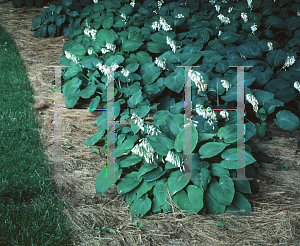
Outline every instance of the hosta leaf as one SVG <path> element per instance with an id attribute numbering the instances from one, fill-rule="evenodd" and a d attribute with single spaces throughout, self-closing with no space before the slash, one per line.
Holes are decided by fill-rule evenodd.
<path id="1" fill-rule="evenodd" d="M 278 50 L 271 50 L 267 53 L 266 57 L 267 61 L 270 65 L 275 67 L 281 65 L 283 65 L 285 58 L 286 60 L 287 54 L 287 53 L 280 49 Z"/>
<path id="2" fill-rule="evenodd" d="M 89 98 L 93 95 L 94 95 L 97 88 L 97 85 L 93 84 L 95 85 L 91 85 L 87 87 L 79 92 L 80 97 L 85 98 L 85 99 Z"/>
<path id="3" fill-rule="evenodd" d="M 227 207 L 227 209 L 225 210 L 232 211 L 237 211 L 247 213 L 251 213 L 252 211 L 251 205 L 248 200 L 244 197 L 244 195 L 239 192 L 235 192 L 235 195 L 231 205 Z"/>
<path id="4" fill-rule="evenodd" d="M 73 77 L 83 70 L 78 64 L 76 64 L 68 68 L 63 77 L 64 77 L 65 80 L 69 79 L 69 78 Z"/>
<path id="5" fill-rule="evenodd" d="M 212 194 L 211 190 L 209 189 L 208 188 L 204 194 L 204 196 L 206 211 L 210 214 L 221 214 L 225 212 L 226 207 L 227 206 L 221 203 L 217 200 L 216 200 Z"/>
<path id="6" fill-rule="evenodd" d="M 80 97 L 78 94 L 69 94 L 71 95 L 67 95 L 65 99 L 65 102 L 66 108 L 73 108 L 76 104 Z"/>
<path id="7" fill-rule="evenodd" d="M 281 110 L 276 114 L 276 118 L 274 120 L 275 123 L 282 129 L 286 130 L 291 131 L 295 130 L 299 128 L 299 119 L 296 115 L 289 111 L 285 110 Z"/>
<path id="8" fill-rule="evenodd" d="M 234 195 L 235 192 L 233 180 L 229 179 L 229 176 L 222 176 L 221 178 L 220 176 L 219 182 L 214 178 L 212 178 L 208 188 L 211 192 L 212 196 L 219 202 L 225 205 L 230 205 L 232 202 Z"/>
<path id="9" fill-rule="evenodd" d="M 117 146 L 115 150 L 114 149 L 114 153 L 115 157 L 117 157 L 123 154 L 128 153 L 131 151 L 134 145 L 134 142 L 132 140 L 128 139 L 126 139 L 121 145 Z"/>
<path id="10" fill-rule="evenodd" d="M 119 65 L 123 62 L 125 58 L 121 55 L 114 55 L 110 56 L 106 61 L 105 64 L 107 66 L 113 66 L 115 64 Z"/>
<path id="11" fill-rule="evenodd" d="M 42 20 L 43 16 L 42 14 L 40 15 L 34 19 L 31 25 L 31 29 L 36 29 L 40 24 Z"/>
<path id="12" fill-rule="evenodd" d="M 224 44 L 232 44 L 234 43 L 239 39 L 240 35 L 234 32 L 228 31 L 226 32 L 221 32 L 220 36 L 217 38 Z"/>
<path id="13" fill-rule="evenodd" d="M 153 187 L 156 183 L 156 181 L 148 182 L 144 180 L 143 180 L 141 184 L 136 188 L 136 193 L 138 198 L 139 198 L 152 189 Z"/>
<path id="14" fill-rule="evenodd" d="M 96 179 L 95 184 L 96 192 L 101 195 L 113 184 L 120 178 L 122 173 L 122 169 L 119 169 L 118 163 L 115 163 L 115 175 L 114 179 L 109 179 L 107 176 L 107 167 L 104 167 L 97 176 Z"/>
<path id="15" fill-rule="evenodd" d="M 132 217 L 143 217 L 151 208 L 151 203 L 152 205 L 151 199 L 149 199 L 147 194 L 144 195 L 144 196 L 138 199 L 135 199 L 131 205 L 131 207 L 130 208 Z"/>
<path id="16" fill-rule="evenodd" d="M 158 167 L 149 172 L 143 175 L 143 179 L 148 182 L 154 181 L 158 179 L 163 176 L 166 172 L 166 169 L 164 172 L 161 166 L 156 166 Z"/>
<path id="17" fill-rule="evenodd" d="M 165 178 L 157 181 L 153 189 L 153 193 L 154 199 L 156 202 L 158 207 L 159 207 L 165 204 L 167 200 L 168 202 L 169 200 L 167 183 L 165 182 L 167 181 Z"/>
<path id="18" fill-rule="evenodd" d="M 52 24 L 48 27 L 48 32 L 51 37 L 55 37 L 56 31 L 56 25 Z"/>
<path id="19" fill-rule="evenodd" d="M 154 151 L 160 155 L 166 156 L 170 150 L 174 148 L 174 141 L 171 139 L 170 138 L 158 135 L 150 135 L 146 137 L 152 147 Z"/>
<path id="20" fill-rule="evenodd" d="M 138 91 L 131 96 L 128 100 L 128 102 L 127 102 L 129 107 L 132 108 L 136 107 L 136 105 L 143 101 L 143 98 L 141 90 Z"/>
<path id="21" fill-rule="evenodd" d="M 96 143 L 102 138 L 103 134 L 107 128 L 106 129 L 106 124 L 102 124 L 104 125 L 101 125 L 98 129 L 93 135 L 93 136 L 86 140 L 83 144 L 87 146 L 94 146 L 95 144 Z"/>
<path id="22" fill-rule="evenodd" d="M 209 169 L 206 168 L 208 167 L 201 167 L 201 165 L 195 165 L 194 161 L 193 160 L 192 171 L 192 183 L 202 190 L 205 191 L 211 179 L 211 173 Z"/>
<path id="23" fill-rule="evenodd" d="M 56 21 L 56 26 L 59 27 L 65 22 L 66 18 L 66 16 L 64 15 L 58 15 L 56 18 L 55 23 Z"/>
<path id="24" fill-rule="evenodd" d="M 136 57 L 139 62 L 140 65 L 142 66 L 146 64 L 146 63 L 150 63 L 152 62 L 152 58 L 147 52 L 143 51 L 140 51 L 136 53 Z"/>
<path id="25" fill-rule="evenodd" d="M 195 64 L 201 57 L 201 55 L 197 53 L 185 52 L 183 53 L 181 53 L 180 60 L 182 66 L 191 66 Z"/>
<path id="26" fill-rule="evenodd" d="M 184 173 L 183 173 L 179 170 L 172 172 L 169 177 L 167 183 L 170 194 L 172 196 L 177 193 L 177 192 L 181 190 L 188 184 L 190 180 L 184 178 Z"/>
<path id="27" fill-rule="evenodd" d="M 251 189 L 250 184 L 248 180 L 244 180 L 234 179 L 233 180 L 235 187 L 236 191 L 242 192 L 243 193 L 252 194 L 251 191 Z M 236 174 L 235 176 L 233 172 L 231 176 L 232 178 L 236 178 Z"/>
<path id="28" fill-rule="evenodd" d="M 220 142 L 208 142 L 201 146 L 199 150 L 199 154 L 200 154 L 202 159 L 206 158 L 210 158 L 215 156 L 222 152 L 228 145 L 228 144 Z"/>
<path id="29" fill-rule="evenodd" d="M 165 80 L 165 85 L 171 90 L 179 94 L 184 87 L 185 81 L 185 70 L 181 68 L 176 68 L 175 71 L 168 75 Z"/>
<path id="30" fill-rule="evenodd" d="M 89 105 L 89 109 L 93 109 L 93 110 L 97 109 L 98 106 L 100 102 L 100 96 L 96 96 L 94 99 L 93 97 Z"/>
<path id="31" fill-rule="evenodd" d="M 170 50 L 170 46 L 166 43 L 161 43 L 151 42 L 147 42 L 147 50 L 152 53 L 163 53 L 169 50 Z"/>
<path id="32" fill-rule="evenodd" d="M 260 58 L 262 56 L 263 50 L 261 46 L 251 41 L 252 42 L 248 42 L 241 44 L 243 45 L 238 46 L 237 50 L 239 53 L 247 58 Z"/>
<path id="33" fill-rule="evenodd" d="M 193 124 L 192 126 L 188 126 L 180 131 L 175 140 L 175 144 L 174 146 L 177 152 L 183 152 L 184 150 L 184 154 L 187 155 L 193 152 L 198 142 L 198 134 L 197 130 Z M 191 127 L 190 136 L 187 136 L 187 139 L 185 139 L 185 132 L 187 128 L 187 127 Z M 190 146 L 191 146 L 191 148 L 187 148 Z"/>
<path id="34" fill-rule="evenodd" d="M 72 95 L 76 94 L 79 89 L 79 88 L 82 83 L 82 82 L 79 78 L 75 77 L 74 78 L 66 82 L 63 87 L 63 93 L 66 97 L 68 95 Z"/>
<path id="35" fill-rule="evenodd" d="M 189 212 L 198 213 L 203 207 L 203 192 L 197 186 L 193 185 L 189 185 L 188 187 L 187 185 L 187 191 L 186 193 L 183 189 L 177 193 L 172 197 L 174 201 L 179 208 L 180 209 Z"/>
<path id="36" fill-rule="evenodd" d="M 230 174 L 229 170 L 225 169 L 226 168 L 221 167 L 219 163 L 212 163 L 211 166 L 211 175 L 214 176 L 220 177 L 223 176 L 229 176 Z"/>
<path id="37" fill-rule="evenodd" d="M 203 63 L 211 63 L 215 64 L 222 60 L 222 56 L 220 56 L 218 52 L 212 50 L 207 52 L 206 52 L 204 56 Z"/>
<path id="38" fill-rule="evenodd" d="M 235 124 L 231 124 L 224 126 L 219 129 L 217 135 L 219 138 L 224 139 L 224 142 L 227 143 L 233 143 L 237 141 L 237 125 Z"/>
<path id="39" fill-rule="evenodd" d="M 107 17 L 109 18 L 105 18 L 105 20 L 104 20 L 102 25 L 104 29 L 110 29 L 112 27 L 113 23 L 113 17 Z"/>
<path id="40" fill-rule="evenodd" d="M 142 159 L 143 158 L 137 155 L 133 154 L 133 155 L 126 156 L 125 155 L 123 160 L 119 162 L 120 167 L 122 168 L 129 167 L 135 165 L 141 161 Z"/>
<path id="41" fill-rule="evenodd" d="M 235 148 L 231 148 L 222 152 L 221 156 L 224 160 L 223 159 L 220 163 L 220 166 L 225 168 L 228 169 L 237 169 L 237 149 Z M 256 161 L 252 156 L 251 154 L 245 151 L 244 154 L 245 158 L 241 161 L 244 161 L 244 166 L 254 163 Z M 240 168 L 242 168 L 241 166 Z"/>
<path id="42" fill-rule="evenodd" d="M 133 172 L 129 174 L 128 174 L 119 182 L 117 186 L 117 190 L 119 194 L 125 194 L 129 192 L 138 186 L 142 180 L 142 179 L 143 178 L 138 176 L 138 172 Z"/>

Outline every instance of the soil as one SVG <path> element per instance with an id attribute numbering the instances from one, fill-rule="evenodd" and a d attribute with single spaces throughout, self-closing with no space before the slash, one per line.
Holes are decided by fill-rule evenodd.
<path id="1" fill-rule="evenodd" d="M 138 220 L 138 225 L 143 223 L 143 228 L 136 228 L 130 214 L 130 208 L 126 204 L 122 195 L 118 195 L 115 185 L 110 188 L 101 196 L 95 192 L 95 179 L 100 170 L 105 166 L 106 160 L 92 153 L 92 147 L 84 146 L 83 142 L 95 133 L 98 128 L 92 125 L 101 114 L 98 110 L 92 113 L 87 110 L 63 110 L 62 138 L 63 144 L 74 146 L 70 148 L 63 147 L 62 166 L 62 175 L 65 179 L 57 183 L 59 200 L 65 205 L 64 213 L 74 232 L 71 234 L 73 245 L 243 245 L 299 245 L 300 239 L 300 153 L 295 153 L 297 148 L 297 142 L 300 138 L 300 129 L 291 132 L 283 130 L 274 125 L 268 133 L 269 138 L 262 139 L 252 138 L 261 150 L 274 159 L 272 163 L 264 163 L 259 177 L 260 183 L 259 193 L 248 196 L 254 211 L 246 216 L 233 215 L 229 213 L 218 215 L 187 215 L 174 208 L 173 213 L 152 215 Z M 63 45 L 66 41 L 62 37 L 50 38 L 34 38 L 31 29 L 31 23 L 37 16 L 43 12 L 43 8 L 27 7 L 16 9 L 12 7 L 12 2 L 0 3 L 0 23 L 14 40 L 19 50 L 31 84 L 34 89 L 34 93 L 36 116 L 40 126 L 39 132 L 42 139 L 46 158 L 49 163 L 53 163 L 54 155 L 54 121 L 54 95 L 52 82 L 54 78 L 54 68 L 45 67 L 51 65 L 59 65 Z M 96 228 L 111 228 L 116 231 L 116 235 L 110 233 L 103 230 L 99 239 Z M 284 164 L 289 166 L 288 170 L 281 168 L 276 172 L 276 166 Z M 223 228 L 216 225 L 220 218 L 226 223 Z M 91 232 L 91 227 L 96 229 Z"/>

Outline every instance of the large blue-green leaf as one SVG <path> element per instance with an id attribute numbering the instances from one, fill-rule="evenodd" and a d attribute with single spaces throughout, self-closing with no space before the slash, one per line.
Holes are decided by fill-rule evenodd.
<path id="1" fill-rule="evenodd" d="M 160 155 L 167 156 L 167 155 L 169 151 L 170 150 L 174 148 L 174 141 L 171 139 L 170 138 L 159 135 L 150 135 L 146 137 L 152 147 L 154 151 Z"/>
<path id="2" fill-rule="evenodd" d="M 278 50 L 271 50 L 267 53 L 266 57 L 267 61 L 270 65 L 275 67 L 278 66 L 283 65 L 283 63 L 287 56 L 287 53 L 280 49 Z"/>
<path id="3" fill-rule="evenodd" d="M 113 184 L 120 178 L 122 173 L 122 169 L 119 169 L 119 166 L 116 162 L 114 168 L 115 176 L 113 179 L 109 179 L 107 176 L 107 167 L 104 167 L 97 176 L 96 179 L 95 184 L 96 192 L 101 195 Z"/>
<path id="4" fill-rule="evenodd" d="M 226 150 L 222 152 L 221 156 L 224 160 L 221 161 L 220 164 L 223 167 L 227 169 L 237 169 L 237 149 L 235 148 L 229 148 L 231 149 L 226 149 Z M 251 154 L 245 151 L 244 154 L 245 158 L 243 159 L 244 163 L 245 166 L 253 163 L 256 161 L 252 156 Z"/>
<path id="5" fill-rule="evenodd" d="M 228 44 L 232 44 L 236 42 L 239 39 L 240 35 L 234 32 L 228 31 L 224 32 L 221 32 L 221 33 L 218 38 L 221 42 L 228 45 Z"/>
<path id="6" fill-rule="evenodd" d="M 121 145 L 117 146 L 115 150 L 114 149 L 114 153 L 115 157 L 117 157 L 121 155 L 126 153 L 126 154 L 130 152 L 134 146 L 134 141 L 133 141 L 130 139 L 126 139 Z"/>
<path id="7" fill-rule="evenodd" d="M 274 120 L 275 123 L 282 129 L 291 131 L 295 130 L 299 128 L 299 119 L 296 115 L 289 111 L 285 110 L 281 110 L 276 114 L 276 118 Z"/>
<path id="8" fill-rule="evenodd" d="M 229 205 L 231 204 L 234 197 L 235 190 L 233 181 L 228 177 L 230 176 L 222 176 L 221 178 L 220 176 L 219 182 L 214 178 L 212 178 L 208 188 L 211 192 L 212 196 L 219 202 L 225 205 Z"/>
<path id="9" fill-rule="evenodd" d="M 201 146 L 199 150 L 199 154 L 200 154 L 202 159 L 214 157 L 215 156 L 222 152 L 228 145 L 228 144 L 220 142 L 208 142 Z"/>
<path id="10" fill-rule="evenodd" d="M 194 125 L 190 125 L 192 126 L 188 126 L 180 131 L 175 140 L 175 144 L 174 146 L 177 152 L 183 152 L 184 150 L 184 154 L 187 155 L 193 152 L 198 142 L 198 133 Z M 188 135 L 186 140 L 186 134 L 185 134 L 187 127 L 189 127 L 191 128 L 189 137 Z M 187 148 L 190 146 L 191 146 L 191 148 Z"/>
<path id="11" fill-rule="evenodd" d="M 245 213 L 250 213 L 252 212 L 251 205 L 248 200 L 244 197 L 244 195 L 239 192 L 236 191 L 235 194 L 234 198 L 231 205 L 229 206 L 227 206 L 226 210 L 231 211 L 237 212 L 237 211 Z"/>
<path id="12" fill-rule="evenodd" d="M 224 139 L 224 142 L 227 143 L 233 143 L 237 141 L 237 125 L 235 124 L 229 124 L 219 129 L 217 134 L 219 138 Z"/>
<path id="13" fill-rule="evenodd" d="M 171 49 L 170 46 L 166 43 L 149 42 L 147 42 L 147 50 L 152 53 L 163 53 Z"/>
<path id="14" fill-rule="evenodd" d="M 209 189 L 208 188 L 204 194 L 204 196 L 206 211 L 210 214 L 221 214 L 225 212 L 226 207 L 227 206 L 221 203 L 217 200 L 216 200 L 212 194 L 211 190 Z"/>
<path id="15" fill-rule="evenodd" d="M 129 192 L 138 186 L 142 180 L 142 179 L 143 178 L 138 176 L 138 172 L 131 172 L 131 173 L 126 175 L 123 179 L 123 180 L 120 181 L 117 186 L 117 190 L 119 194 L 125 194 Z"/>
<path id="16" fill-rule="evenodd" d="M 174 72 L 168 75 L 165 80 L 165 85 L 171 90 L 175 92 L 180 93 L 184 86 L 185 82 L 185 70 L 182 68 L 176 68 Z"/>
<path id="17" fill-rule="evenodd" d="M 150 197 L 149 199 L 147 194 L 146 194 L 140 198 L 134 200 L 130 208 L 132 217 L 142 217 L 151 209 L 151 205 L 152 203 Z"/>
<path id="18" fill-rule="evenodd" d="M 178 192 L 179 191 L 183 189 L 188 184 L 190 180 L 186 178 L 185 179 L 184 173 L 183 173 L 179 170 L 172 172 L 169 177 L 167 183 L 168 188 L 171 196 L 172 196 Z"/>
<path id="19" fill-rule="evenodd" d="M 74 78 L 66 82 L 63 87 L 63 93 L 65 96 L 70 95 L 75 95 L 79 89 L 79 88 L 82 83 L 82 82 L 79 78 L 75 77 Z"/>
<path id="20" fill-rule="evenodd" d="M 198 213 L 203 207 L 203 195 L 204 197 L 203 191 L 196 186 L 194 185 L 190 185 L 186 187 L 187 193 L 183 190 L 182 190 L 175 194 L 172 198 L 181 211 L 182 210 L 189 212 L 196 213 Z"/>
<path id="21" fill-rule="evenodd" d="M 263 50 L 260 45 L 257 44 L 251 41 L 252 42 L 248 42 L 241 44 L 243 45 L 238 46 L 237 50 L 239 53 L 247 58 L 260 58 L 262 55 L 263 54 Z"/>
<path id="22" fill-rule="evenodd" d="M 201 57 L 201 55 L 197 53 L 185 52 L 183 54 L 182 52 L 180 58 L 181 66 L 193 66 Z"/>
<path id="23" fill-rule="evenodd" d="M 93 95 L 94 95 L 97 88 L 97 85 L 93 84 L 94 85 L 90 85 L 84 89 L 79 92 L 80 97 L 85 98 L 85 99 L 89 98 Z"/>

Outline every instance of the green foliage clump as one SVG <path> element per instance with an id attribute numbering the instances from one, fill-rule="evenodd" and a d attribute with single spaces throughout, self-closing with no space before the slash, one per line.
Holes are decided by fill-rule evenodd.
<path id="1" fill-rule="evenodd" d="M 97 177 L 95 185 L 98 193 L 102 194 L 113 184 L 117 184 L 118 194 L 125 194 L 126 203 L 131 206 L 131 215 L 140 217 L 149 213 L 170 212 L 173 204 L 183 210 L 193 213 L 218 213 L 241 210 L 251 213 L 251 206 L 245 196 L 258 190 L 259 159 L 252 158 L 254 154 L 259 152 L 258 147 L 251 140 L 252 136 L 264 137 L 266 133 L 265 127 L 269 116 L 282 129 L 291 131 L 299 128 L 299 118 L 287 108 L 296 111 L 295 106 L 300 108 L 298 91 L 300 86 L 297 80 L 300 67 L 300 62 L 296 60 L 300 45 L 299 41 L 300 25 L 297 9 L 300 16 L 300 4 L 281 1 L 254 1 L 251 5 L 245 0 L 234 4 L 197 1 L 161 1 L 148 0 L 141 3 L 115 0 L 106 0 L 85 7 L 72 22 L 72 32 L 69 40 L 64 46 L 60 64 L 68 66 L 63 72 L 65 103 L 67 108 L 73 108 L 80 98 L 90 101 L 89 109 L 97 109 L 101 102 L 107 102 L 107 89 L 109 73 L 108 67 L 114 67 L 115 98 L 114 107 L 115 120 L 121 122 L 125 120 L 130 124 L 126 125 L 116 124 L 115 138 L 117 147 L 114 152 L 115 162 L 115 179 L 107 178 L 107 168 L 103 169 Z M 245 66 L 244 79 L 246 108 L 245 113 L 245 149 L 243 165 L 246 177 L 254 180 L 237 180 L 237 127 L 238 119 L 235 111 L 226 111 L 237 107 L 237 69 L 232 66 Z M 103 112 L 96 122 L 99 127 L 96 133 L 83 144 L 93 146 L 104 136 L 107 140 L 107 112 Z M 182 114 L 185 107 L 185 84 L 191 82 L 191 98 L 194 117 L 191 124 L 184 125 L 185 118 Z M 143 120 L 153 108 L 159 111 L 154 114 L 152 124 L 145 124 Z M 184 161 L 189 154 L 191 158 L 192 168 L 188 171 Z M 187 140 L 185 132 L 189 126 L 191 133 Z M 188 69 L 187 74 L 183 66 L 198 66 Z M 121 71 L 115 70 L 122 65 Z M 223 111 L 214 111 L 210 109 L 218 109 Z"/>

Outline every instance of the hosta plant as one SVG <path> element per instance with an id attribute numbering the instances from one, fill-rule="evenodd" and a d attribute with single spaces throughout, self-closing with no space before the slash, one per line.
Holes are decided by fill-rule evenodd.
<path id="1" fill-rule="evenodd" d="M 298 110 L 299 104 L 299 76 L 300 62 L 296 59 L 299 52 L 300 18 L 297 11 L 300 7 L 299 3 L 287 4 L 282 1 L 242 1 L 231 3 L 215 3 L 215 1 L 145 1 L 141 3 L 135 2 L 111 0 L 92 4 L 83 9 L 73 22 L 70 40 L 64 46 L 60 64 L 70 66 L 64 69 L 63 78 L 63 91 L 67 108 L 73 108 L 79 100 L 88 101 L 90 110 L 98 108 L 101 102 L 107 102 L 108 67 L 114 67 L 115 102 L 114 107 L 115 121 L 128 121 L 129 125 L 116 124 L 115 174 L 117 180 L 103 180 L 106 176 L 106 167 L 101 171 L 96 180 L 96 190 L 100 194 L 116 182 L 119 194 L 124 194 L 134 216 L 142 216 L 149 212 L 170 211 L 173 202 L 181 209 L 191 212 L 221 213 L 226 210 L 238 210 L 251 211 L 251 207 L 244 195 L 256 191 L 258 186 L 256 178 L 259 168 L 258 162 L 252 156 L 259 152 L 257 147 L 251 140 L 252 136 L 264 137 L 266 123 L 273 118 L 275 123 L 284 130 L 296 130 L 299 126 Z M 237 116 L 235 111 L 226 111 L 237 107 L 237 69 L 231 66 L 245 66 L 244 78 L 245 102 L 245 155 L 244 166 L 247 178 L 254 178 L 250 182 L 246 180 L 235 180 L 237 164 Z M 193 125 L 184 127 L 184 89 L 187 75 L 191 79 L 193 119 Z M 107 113 L 103 112 L 96 122 L 99 127 L 96 133 L 83 144 L 93 147 L 103 136 L 107 139 L 106 126 Z M 182 179 L 184 174 L 183 155 L 192 154 L 192 179 Z M 185 148 L 184 134 L 186 127 L 191 127 L 192 135 L 191 139 L 192 149 Z M 144 125 L 143 120 L 153 108 L 159 111 L 154 115 L 152 124 Z M 185 75 L 185 68 L 179 66 L 195 66 Z M 220 112 L 212 109 L 225 110 Z"/>

